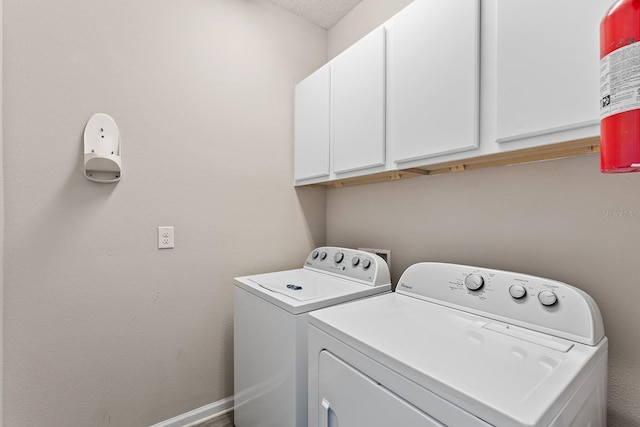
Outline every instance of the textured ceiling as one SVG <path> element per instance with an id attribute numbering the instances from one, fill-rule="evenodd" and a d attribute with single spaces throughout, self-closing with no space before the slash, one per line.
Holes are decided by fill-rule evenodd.
<path id="1" fill-rule="evenodd" d="M 363 0 L 269 0 L 272 2 L 311 22 L 316 24 L 326 29 L 330 28 L 350 11 Z"/>

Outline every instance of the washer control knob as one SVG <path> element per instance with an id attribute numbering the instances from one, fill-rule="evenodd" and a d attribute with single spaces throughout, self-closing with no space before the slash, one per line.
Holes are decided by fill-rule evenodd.
<path id="1" fill-rule="evenodd" d="M 470 274 L 466 277 L 464 282 L 466 287 L 470 290 L 474 291 L 478 290 L 482 288 L 484 284 L 484 280 L 483 277 L 478 274 L 473 273 L 475 274 Z"/>
<path id="2" fill-rule="evenodd" d="M 341 252 L 337 252 L 334 256 L 334 262 L 338 264 L 342 262 L 344 258 L 344 254 Z"/>
<path id="3" fill-rule="evenodd" d="M 352 258 L 352 266 L 354 267 L 358 266 L 360 262 L 360 258 L 356 256 Z"/>
<path id="4" fill-rule="evenodd" d="M 316 250 L 314 250 L 311 255 L 312 259 L 317 259 L 319 255 L 319 252 Z"/>
<path id="5" fill-rule="evenodd" d="M 557 303 L 557 297 L 555 293 L 551 291 L 547 290 L 543 291 L 542 291 L 538 294 L 538 298 L 541 304 L 545 306 L 551 306 Z"/>
<path id="6" fill-rule="evenodd" d="M 322 251 L 320 254 L 320 258 L 321 260 L 325 260 L 327 256 L 327 255 L 326 251 Z"/>
<path id="7" fill-rule="evenodd" d="M 371 264 L 371 260 L 369 259 L 364 259 L 362 262 L 363 269 L 367 269 L 370 268 Z"/>
<path id="8" fill-rule="evenodd" d="M 526 290 L 524 286 L 518 284 L 514 284 L 509 288 L 509 292 L 511 296 L 515 299 L 519 299 L 523 298 L 526 294 Z"/>

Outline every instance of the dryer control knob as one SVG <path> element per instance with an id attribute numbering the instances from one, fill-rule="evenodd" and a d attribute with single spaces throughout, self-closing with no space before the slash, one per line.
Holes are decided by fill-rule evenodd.
<path id="1" fill-rule="evenodd" d="M 474 291 L 478 290 L 482 288 L 484 284 L 484 279 L 481 275 L 477 274 L 469 274 L 465 279 L 464 283 L 466 287 L 470 290 Z"/>
<path id="2" fill-rule="evenodd" d="M 338 264 L 342 262 L 344 258 L 344 254 L 341 252 L 337 252 L 334 256 L 334 262 Z"/>
<path id="3" fill-rule="evenodd" d="M 363 269 L 367 269 L 370 268 L 371 264 L 371 260 L 367 259 L 364 259 L 362 262 Z"/>
<path id="4" fill-rule="evenodd" d="M 360 262 L 360 258 L 356 256 L 352 258 L 352 264 L 354 267 L 358 266 Z"/>
<path id="5" fill-rule="evenodd" d="M 314 250 L 311 255 L 312 258 L 314 259 L 318 258 L 319 254 L 320 253 L 316 250 Z"/>
<path id="6" fill-rule="evenodd" d="M 551 291 L 545 290 L 546 291 L 542 291 L 538 294 L 538 298 L 541 304 L 545 306 L 551 306 L 557 303 L 557 297 L 555 293 Z"/>
<path id="7" fill-rule="evenodd" d="M 327 256 L 327 255 L 326 251 L 322 251 L 320 254 L 320 258 L 321 260 L 325 260 Z"/>
<path id="8" fill-rule="evenodd" d="M 515 299 L 519 299 L 523 298 L 526 294 L 526 290 L 524 286 L 518 284 L 514 284 L 509 288 L 509 292 L 511 296 Z"/>

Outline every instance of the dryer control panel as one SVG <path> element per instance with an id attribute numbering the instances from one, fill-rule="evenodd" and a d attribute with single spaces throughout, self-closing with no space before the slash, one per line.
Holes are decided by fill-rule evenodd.
<path id="1" fill-rule="evenodd" d="M 320 247 L 315 249 L 310 253 L 305 262 L 304 267 L 310 269 L 354 280 L 372 286 L 378 286 L 390 284 L 390 276 L 389 269 L 385 261 L 380 257 L 372 253 L 353 249 L 334 247 Z"/>
<path id="2" fill-rule="evenodd" d="M 483 316 L 500 321 L 590 345 L 595 345 L 605 336 L 601 314 L 595 302 L 588 294 L 566 283 L 530 275 L 463 265 L 424 262 L 412 265 L 403 274 L 399 281 L 396 292 Z"/>

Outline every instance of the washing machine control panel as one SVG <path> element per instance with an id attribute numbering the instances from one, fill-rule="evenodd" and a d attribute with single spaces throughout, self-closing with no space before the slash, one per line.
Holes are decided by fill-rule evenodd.
<path id="1" fill-rule="evenodd" d="M 396 292 L 416 297 L 511 324 L 593 345 L 597 343 L 604 335 L 601 315 L 594 300 L 583 291 L 565 283 L 540 277 L 504 271 L 462 265 L 426 262 L 413 265 L 404 272 L 397 285 Z"/>
<path id="2" fill-rule="evenodd" d="M 380 257 L 374 254 L 368 252 L 346 248 L 332 247 L 321 247 L 313 250 L 306 259 L 304 267 L 354 280 L 372 286 L 376 286 L 385 285 L 390 283 L 390 276 L 388 267 L 385 261 Z"/>

